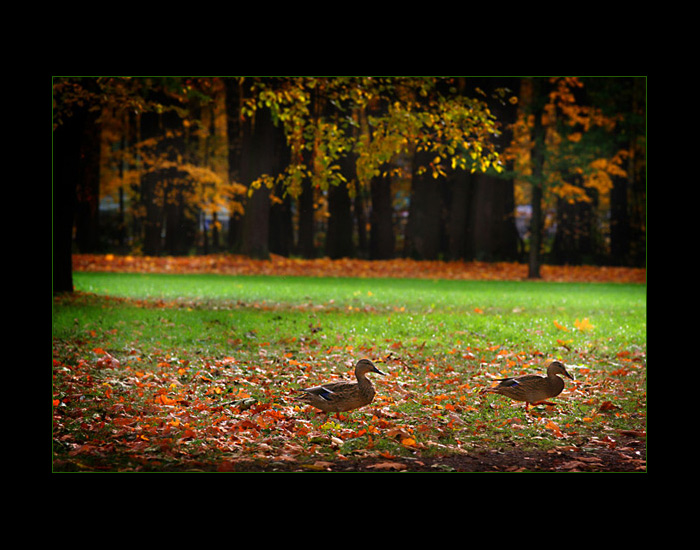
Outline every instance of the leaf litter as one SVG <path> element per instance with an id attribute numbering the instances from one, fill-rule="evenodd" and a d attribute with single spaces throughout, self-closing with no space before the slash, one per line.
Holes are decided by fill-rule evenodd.
<path id="1" fill-rule="evenodd" d="M 258 260 L 231 254 L 213 254 L 201 256 L 127 256 L 87 254 L 74 254 L 72 268 L 76 271 L 139 273 L 178 273 L 182 274 L 215 273 L 234 275 L 259 275 L 337 277 L 346 277 L 350 272 L 355 277 L 365 278 L 386 277 L 409 278 L 494 280 L 523 280 L 527 278 L 528 269 L 526 264 L 513 262 L 437 261 L 414 260 L 402 258 L 387 260 L 339 259 L 320 258 L 314 259 L 288 258 L 272 254 L 269 260 Z M 646 283 L 646 268 L 599 266 L 568 266 L 542 265 L 540 270 L 543 281 Z"/>

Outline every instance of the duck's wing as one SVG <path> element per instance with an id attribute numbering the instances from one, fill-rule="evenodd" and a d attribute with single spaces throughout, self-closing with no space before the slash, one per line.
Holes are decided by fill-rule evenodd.
<path id="1" fill-rule="evenodd" d="M 513 378 L 509 378 L 495 379 L 500 382 L 499 386 L 504 387 L 516 387 L 523 383 L 527 383 L 529 381 L 534 381 L 544 379 L 538 375 L 525 375 L 518 377 Z"/>
<path id="2" fill-rule="evenodd" d="M 301 391 L 314 395 L 328 401 L 339 398 L 337 397 L 350 387 L 350 383 L 342 381 L 340 382 L 335 382 L 303 389 Z"/>

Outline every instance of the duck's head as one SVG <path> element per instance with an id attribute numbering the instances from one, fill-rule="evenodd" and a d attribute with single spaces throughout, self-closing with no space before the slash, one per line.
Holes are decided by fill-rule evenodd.
<path id="1" fill-rule="evenodd" d="M 547 372 L 549 373 L 565 375 L 572 380 L 574 380 L 573 376 L 566 370 L 566 366 L 560 361 L 556 360 L 552 360 L 549 364 L 547 368 Z"/>
<path id="2" fill-rule="evenodd" d="M 382 375 L 386 375 L 377 368 L 371 360 L 367 359 L 362 359 L 357 362 L 355 369 L 356 374 L 364 374 L 372 372 Z"/>

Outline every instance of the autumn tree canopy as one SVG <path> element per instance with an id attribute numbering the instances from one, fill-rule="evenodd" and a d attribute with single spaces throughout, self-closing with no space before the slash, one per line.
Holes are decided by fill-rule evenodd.
<path id="1" fill-rule="evenodd" d="M 385 257 L 523 259 L 532 237 L 528 211 L 542 220 L 532 220 L 541 236 L 536 249 L 553 261 L 562 250 L 577 250 L 565 262 L 640 263 L 644 247 L 644 79 L 389 77 L 294 77 L 90 78 L 54 77 L 54 213 L 58 204 L 74 205 L 71 238 L 82 252 L 106 251 L 176 255 L 225 250 L 264 257 L 268 254 Z M 62 171 L 69 156 L 83 160 Z M 622 247 L 610 242 L 612 236 L 625 241 Z M 610 258 L 613 248 L 625 257 Z"/>

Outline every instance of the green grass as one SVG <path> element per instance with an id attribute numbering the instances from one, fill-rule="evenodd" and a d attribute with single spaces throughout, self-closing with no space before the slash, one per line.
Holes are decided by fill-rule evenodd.
<path id="1" fill-rule="evenodd" d="M 76 291 L 143 300 L 157 299 L 180 304 L 181 308 L 167 310 L 168 321 L 175 330 L 163 331 L 163 324 L 144 319 L 141 323 L 149 338 L 184 346 L 200 344 L 222 345 L 231 338 L 255 332 L 256 338 L 268 341 L 279 335 L 288 336 L 303 333 L 309 323 L 321 323 L 325 336 L 361 344 L 379 343 L 389 340 L 433 347 L 452 346 L 456 340 L 533 348 L 545 353 L 560 350 L 557 340 L 573 340 L 573 346 L 602 342 L 619 349 L 646 345 L 646 287 L 641 285 L 525 282 L 439 281 L 392 279 L 326 279 L 267 277 L 235 277 L 216 275 L 123 275 L 77 273 L 75 277 Z M 111 326 L 134 317 L 163 317 L 162 313 L 119 307 L 120 320 L 112 321 L 107 311 L 102 306 L 81 311 L 81 320 Z M 554 323 L 573 329 L 575 321 L 585 318 L 595 327 L 593 341 L 587 333 L 560 331 Z M 54 321 L 54 329 L 61 329 L 63 322 L 60 315 Z"/>
<path id="2" fill-rule="evenodd" d="M 112 400 L 136 369 L 147 371 L 173 391 L 189 392 L 188 400 L 214 400 L 196 373 L 206 372 L 228 397 L 244 388 L 260 402 L 273 403 L 281 413 L 303 425 L 308 413 L 293 408 L 288 396 L 300 386 L 350 372 L 345 364 L 366 356 L 386 359 L 387 378 L 375 377 L 378 397 L 370 409 L 359 411 L 338 428 L 311 416 L 312 432 L 303 446 L 315 458 L 333 456 L 335 449 L 317 443 L 332 432 L 344 439 L 343 452 L 359 453 L 371 443 L 372 451 L 398 455 L 415 452 L 385 434 L 409 429 L 424 454 L 462 447 L 543 447 L 563 444 L 543 422 L 532 422 L 519 405 L 499 396 L 480 396 L 477 391 L 501 373 L 539 372 L 546 357 L 557 357 L 581 370 L 570 394 L 559 396 L 560 412 L 538 411 L 566 431 L 565 440 L 583 446 L 607 430 L 646 430 L 646 285 L 424 280 L 202 275 L 150 275 L 75 273 L 76 296 L 55 301 L 52 309 L 53 363 L 62 367 L 54 377 L 54 397 L 75 404 L 76 385 L 83 387 L 82 369 L 90 382 L 92 405 L 74 421 L 54 430 L 70 441 L 92 441 L 96 435 L 85 431 L 84 414 L 105 415 L 104 384 L 113 389 Z M 127 373 L 107 372 L 94 367 L 103 349 L 120 360 Z M 290 440 L 267 434 L 267 447 L 288 446 Z M 175 374 L 163 366 L 168 363 L 187 366 L 186 373 Z M 131 386 L 121 394 L 121 404 L 137 399 Z M 141 394 L 150 408 L 156 385 Z M 574 325 L 587 318 L 592 330 L 577 330 Z M 235 358 L 235 367 L 216 368 L 228 358 Z M 369 422 L 373 436 L 356 432 Z M 599 412 L 605 401 L 614 405 L 608 414 Z M 209 427 L 210 417 L 201 417 L 200 428 Z M 216 453 L 202 440 L 203 453 Z M 148 425 L 163 426 L 162 417 Z M 160 459 L 172 467 L 175 458 Z M 186 439 L 188 450 L 195 442 Z M 61 373 L 74 375 L 69 381 Z"/>

